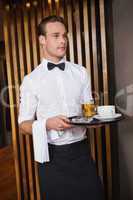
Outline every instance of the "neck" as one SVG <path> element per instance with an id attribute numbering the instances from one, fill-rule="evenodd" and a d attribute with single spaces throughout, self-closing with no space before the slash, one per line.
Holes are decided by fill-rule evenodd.
<path id="1" fill-rule="evenodd" d="M 48 55 L 44 53 L 43 56 L 44 58 L 56 64 L 57 62 L 58 64 L 63 57 L 56 57 Z"/>
<path id="2" fill-rule="evenodd" d="M 57 63 L 59 63 L 62 58 L 58 58 L 48 57 L 44 56 L 44 58 L 56 64 Z"/>

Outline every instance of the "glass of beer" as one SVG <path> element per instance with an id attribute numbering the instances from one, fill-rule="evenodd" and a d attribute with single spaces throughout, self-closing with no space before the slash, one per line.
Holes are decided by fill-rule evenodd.
<path id="1" fill-rule="evenodd" d="M 96 114 L 96 107 L 93 100 L 92 101 L 83 103 L 82 106 L 83 116 L 87 118 L 91 117 Z"/>

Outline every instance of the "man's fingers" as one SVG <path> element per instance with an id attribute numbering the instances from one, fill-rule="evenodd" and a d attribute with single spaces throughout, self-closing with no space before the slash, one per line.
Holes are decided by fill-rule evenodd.
<path id="1" fill-rule="evenodd" d="M 67 128 L 71 128 L 71 124 L 68 123 L 70 122 L 63 120 L 65 119 L 59 119 L 58 124 L 58 128 L 62 129 L 60 128 L 66 129 Z"/>
<path id="2" fill-rule="evenodd" d="M 72 126 L 70 124 L 63 121 L 62 120 L 61 126 L 62 124 L 62 127 L 66 128 Z"/>
<path id="3" fill-rule="evenodd" d="M 63 115 L 59 115 L 58 118 L 62 119 L 64 121 L 69 123 L 70 121 L 67 117 Z"/>

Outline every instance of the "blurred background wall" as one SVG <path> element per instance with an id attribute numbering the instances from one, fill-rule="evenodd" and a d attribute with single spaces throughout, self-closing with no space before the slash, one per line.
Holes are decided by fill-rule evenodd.
<path id="1" fill-rule="evenodd" d="M 124 111 L 128 118 L 118 124 L 118 136 L 117 140 L 118 144 L 118 174 L 116 174 L 116 180 L 119 176 L 120 195 L 119 200 L 133 200 L 133 0 L 112 0 L 112 13 L 111 15 L 109 7 L 108 8 L 109 16 L 112 17 L 112 25 L 109 29 L 110 33 L 108 34 L 113 35 L 108 39 L 112 42 L 108 45 L 112 45 L 113 48 L 110 54 L 112 61 L 112 65 L 110 65 L 110 70 L 112 74 L 112 80 L 110 84 L 114 85 L 114 79 L 115 81 L 115 90 L 114 94 L 120 97 L 115 99 L 119 99 L 118 104 L 120 108 Z M 117 150 L 116 153 L 117 155 Z"/>

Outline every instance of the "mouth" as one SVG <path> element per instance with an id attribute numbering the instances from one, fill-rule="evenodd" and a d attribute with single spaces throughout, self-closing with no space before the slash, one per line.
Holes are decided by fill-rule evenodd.
<path id="1" fill-rule="evenodd" d="M 59 50 L 65 50 L 67 48 L 65 47 L 58 47 Z"/>

